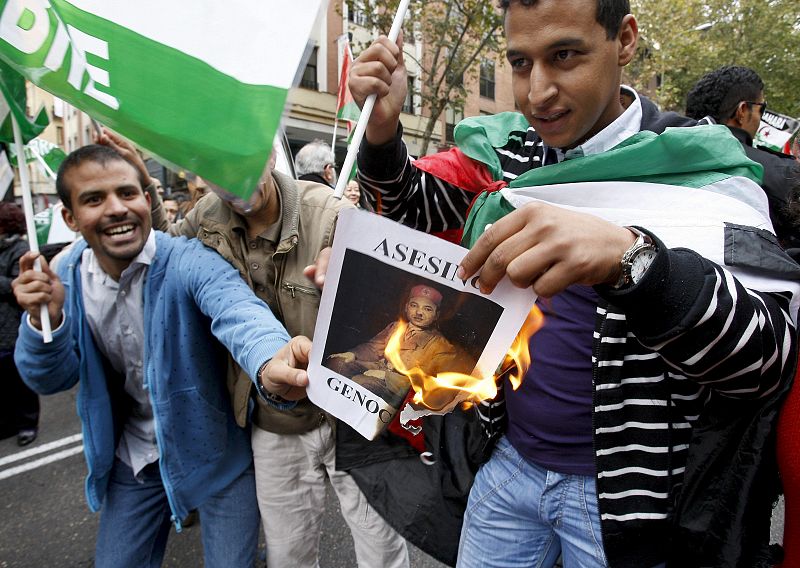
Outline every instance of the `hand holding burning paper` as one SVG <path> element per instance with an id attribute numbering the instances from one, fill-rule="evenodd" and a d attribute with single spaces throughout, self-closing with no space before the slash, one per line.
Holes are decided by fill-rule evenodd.
<path id="1" fill-rule="evenodd" d="M 400 355 L 400 338 L 406 326 L 401 323 L 387 345 L 385 355 L 397 371 L 408 378 L 414 393 L 413 400 L 402 410 L 400 419 L 403 426 L 414 431 L 413 427 L 408 426 L 410 421 L 432 414 L 444 414 L 452 411 L 460 404 L 467 405 L 493 399 L 497 394 L 497 379 L 508 373 L 513 388 L 517 389 L 530 364 L 529 339 L 543 324 L 544 318 L 538 307 L 534 306 L 509 350 L 503 362 L 494 375 L 481 378 L 459 372 L 447 371 L 432 376 L 419 367 L 406 368 Z"/>
<path id="2" fill-rule="evenodd" d="M 308 394 L 311 401 L 344 421 L 371 440 L 396 416 L 412 387 L 415 393 L 412 405 L 419 411 L 445 413 L 462 403 L 493 397 L 495 389 L 493 376 L 534 303 L 536 295 L 529 289 L 515 288 L 509 281 L 502 282 L 490 296 L 480 293 L 475 280 L 463 281 L 456 277 L 456 269 L 467 250 L 368 213 L 350 210 L 341 213 L 320 307 L 310 365 Z M 526 352 L 528 331 L 523 341 Z"/>

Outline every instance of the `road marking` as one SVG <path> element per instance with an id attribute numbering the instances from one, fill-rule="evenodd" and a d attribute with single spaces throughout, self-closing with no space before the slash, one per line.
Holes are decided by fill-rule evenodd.
<path id="1" fill-rule="evenodd" d="M 78 442 L 82 440 L 82 434 L 79 433 L 74 435 L 57 440 L 49 443 L 0 458 L 0 467 L 13 462 L 25 459 L 43 453 L 48 452 L 56 448 Z"/>
<path id="2" fill-rule="evenodd" d="M 83 452 L 83 446 L 82 444 L 76 447 L 67 449 L 62 451 L 39 459 L 16 467 L 5 470 L 0 472 L 0 480 L 2 480 L 27 471 L 70 457 Z"/>

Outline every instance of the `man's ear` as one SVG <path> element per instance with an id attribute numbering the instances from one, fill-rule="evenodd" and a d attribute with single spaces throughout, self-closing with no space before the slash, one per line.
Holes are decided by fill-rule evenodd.
<path id="1" fill-rule="evenodd" d="M 75 232 L 79 232 L 79 228 L 74 216 L 71 210 L 65 205 L 61 209 L 62 217 L 67 225 L 71 230 Z"/>
<path id="2" fill-rule="evenodd" d="M 744 101 L 740 101 L 737 106 L 734 114 L 730 120 L 733 124 L 735 126 L 739 127 L 744 124 L 748 116 L 749 105 Z"/>
<path id="3" fill-rule="evenodd" d="M 638 24 L 635 18 L 632 14 L 628 14 L 623 19 L 617 36 L 617 40 L 619 47 L 618 66 L 623 67 L 630 63 L 636 52 L 639 32 L 638 31 Z"/>

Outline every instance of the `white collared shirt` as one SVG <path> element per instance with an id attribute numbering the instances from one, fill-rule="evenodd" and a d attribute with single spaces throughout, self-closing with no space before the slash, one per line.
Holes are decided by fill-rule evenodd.
<path id="1" fill-rule="evenodd" d="M 143 293 L 146 276 L 156 252 L 155 232 L 151 230 L 144 247 L 121 274 L 118 282 L 113 280 L 101 267 L 92 249 L 88 248 L 82 253 L 81 270 L 82 292 L 85 316 L 97 346 L 116 372 L 124 377 L 124 390 L 131 400 L 129 411 L 116 452 L 117 457 L 132 468 L 134 475 L 138 474 L 145 466 L 158 460 L 159 455 L 156 438 L 153 412 L 144 377 L 144 316 Z"/>
<path id="2" fill-rule="evenodd" d="M 633 97 L 633 101 L 625 111 L 610 124 L 576 148 L 565 151 L 555 148 L 556 153 L 559 162 L 566 159 L 597 154 L 607 151 L 615 147 L 625 140 L 641 131 L 642 115 L 641 101 L 637 92 L 633 89 L 624 85 L 620 88 Z"/>

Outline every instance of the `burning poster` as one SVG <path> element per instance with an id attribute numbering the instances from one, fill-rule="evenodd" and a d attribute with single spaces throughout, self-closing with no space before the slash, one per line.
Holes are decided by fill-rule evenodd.
<path id="1" fill-rule="evenodd" d="M 463 282 L 456 277 L 457 266 L 468 250 L 358 209 L 341 212 L 334 246 L 321 302 L 309 367 L 308 395 L 312 402 L 347 423 L 369 440 L 374 438 L 401 410 L 413 386 L 414 394 L 409 410 L 426 413 L 446 413 L 470 397 L 489 398 L 494 394 L 494 374 L 535 303 L 533 290 L 516 288 L 506 279 L 489 295 L 480 294 L 475 278 Z"/>

